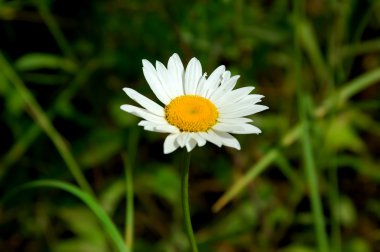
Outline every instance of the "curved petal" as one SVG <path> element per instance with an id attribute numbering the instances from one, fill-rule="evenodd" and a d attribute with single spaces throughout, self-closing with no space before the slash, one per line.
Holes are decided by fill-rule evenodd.
<path id="1" fill-rule="evenodd" d="M 218 122 L 227 123 L 248 123 L 253 122 L 253 120 L 249 118 L 240 117 L 238 118 L 228 118 L 220 117 L 216 120 L 218 120 Z"/>
<path id="2" fill-rule="evenodd" d="M 210 100 L 214 102 L 221 98 L 225 95 L 229 93 L 233 88 L 236 85 L 237 81 L 240 77 L 241 76 L 238 75 L 234 76 L 226 82 L 222 84 L 212 93 L 209 96 Z"/>
<path id="3" fill-rule="evenodd" d="M 242 130 L 236 129 L 238 130 L 231 131 L 231 133 L 238 134 L 260 134 L 262 131 L 257 127 L 253 125 L 249 124 L 243 124 L 239 126 L 243 129 Z"/>
<path id="4" fill-rule="evenodd" d="M 180 134 L 171 134 L 167 136 L 164 142 L 164 154 L 168 154 L 176 150 L 179 146 L 176 140 L 179 135 Z"/>
<path id="5" fill-rule="evenodd" d="M 157 115 L 153 114 L 146 110 L 138 107 L 126 104 L 119 107 L 123 110 L 127 112 L 142 118 L 148 121 L 154 122 L 156 123 L 163 124 L 167 123 L 165 119 L 164 118 Z"/>
<path id="6" fill-rule="evenodd" d="M 261 99 L 265 96 L 259 95 L 249 95 L 237 102 L 232 104 L 221 104 L 219 108 L 217 109 L 222 113 L 227 113 L 234 112 L 240 110 L 245 109 L 254 105 L 259 102 L 261 102 Z"/>
<path id="7" fill-rule="evenodd" d="M 165 89 L 162 85 L 157 75 L 157 73 L 155 69 L 152 64 L 148 61 L 144 59 L 142 62 L 143 62 L 143 72 L 146 79 L 150 87 L 159 100 L 164 104 L 167 105 L 171 100 L 167 93 L 166 94 Z"/>
<path id="8" fill-rule="evenodd" d="M 189 152 L 194 149 L 194 148 L 197 144 L 196 140 L 192 138 L 189 138 L 189 139 L 186 144 L 187 153 L 188 152 Z"/>
<path id="9" fill-rule="evenodd" d="M 176 84 L 166 68 L 161 62 L 157 61 L 156 62 L 156 67 L 157 75 L 160 81 L 162 86 L 165 90 L 165 91 L 170 98 L 173 99 L 178 96 L 175 87 Z"/>
<path id="10" fill-rule="evenodd" d="M 200 63 L 199 60 L 194 57 L 194 58 L 191 59 L 186 68 L 184 82 L 184 93 L 187 95 L 195 94 L 198 84 L 199 81 L 202 76 L 202 68 Z"/>
<path id="11" fill-rule="evenodd" d="M 244 130 L 244 128 L 240 126 L 241 124 L 222 123 L 217 123 L 211 128 L 214 130 L 216 130 L 222 132 L 232 132 L 236 130 Z"/>
<path id="12" fill-rule="evenodd" d="M 240 150 L 241 149 L 240 144 L 237 139 L 228 133 L 224 132 L 214 131 L 217 136 L 221 139 L 223 145 L 234 148 L 238 150 Z"/>
<path id="13" fill-rule="evenodd" d="M 146 97 L 142 95 L 136 91 L 130 88 L 123 88 L 124 92 L 133 100 L 149 111 L 159 116 L 164 116 L 164 111 L 163 107 L 162 107 L 153 101 Z"/>
<path id="14" fill-rule="evenodd" d="M 225 66 L 223 65 L 221 65 L 213 71 L 204 84 L 204 89 L 205 89 L 209 90 L 208 94 L 212 93 L 218 86 L 221 82 L 223 73 L 225 72 Z M 201 90 L 200 94 L 205 94 L 205 90 Z"/>
<path id="15" fill-rule="evenodd" d="M 199 147 L 201 147 L 205 145 L 207 141 L 203 138 L 197 133 L 194 133 L 192 136 L 195 140 L 197 143 Z"/>
<path id="16" fill-rule="evenodd" d="M 198 133 L 201 137 L 210 142 L 218 146 L 219 147 L 223 146 L 222 145 L 222 142 L 215 133 L 211 130 L 210 130 L 206 132 L 200 132 Z"/>
<path id="17" fill-rule="evenodd" d="M 200 96 L 205 97 L 205 96 L 207 89 L 205 85 L 207 75 L 208 74 L 204 73 L 199 82 L 197 86 L 197 89 L 195 93 Z"/>
<path id="18" fill-rule="evenodd" d="M 185 147 L 186 144 L 189 139 L 189 134 L 191 133 L 186 132 L 182 132 L 177 138 L 177 142 L 181 148 Z"/>
<path id="19" fill-rule="evenodd" d="M 228 71 L 226 71 L 222 74 L 222 78 L 221 85 L 222 85 L 227 81 L 229 80 L 231 76 L 231 72 L 227 70 Z"/>
<path id="20" fill-rule="evenodd" d="M 232 104 L 246 97 L 254 88 L 255 87 L 243 87 L 230 92 L 228 92 L 223 96 L 218 99 L 217 97 L 214 102 L 214 103 L 218 108 L 222 106 L 226 106 L 230 104 Z"/>
<path id="21" fill-rule="evenodd" d="M 168 71 L 175 85 L 173 85 L 175 90 L 175 93 L 179 96 L 184 95 L 184 93 L 183 86 L 184 86 L 183 82 L 184 72 L 184 68 L 180 58 L 175 52 L 169 59 L 168 64 Z"/>
<path id="22" fill-rule="evenodd" d="M 253 125 L 245 123 L 238 123 L 240 124 L 234 123 L 219 123 L 215 125 L 214 124 L 213 130 L 216 130 L 220 132 L 227 132 L 237 134 L 257 134 L 261 133 L 261 130 L 257 127 Z"/>
<path id="23" fill-rule="evenodd" d="M 253 105 L 244 109 L 227 113 L 224 113 L 220 112 L 220 117 L 227 118 L 233 118 L 242 117 L 254 114 L 262 111 L 268 109 L 268 107 L 263 105 L 255 105 L 257 104 Z"/>

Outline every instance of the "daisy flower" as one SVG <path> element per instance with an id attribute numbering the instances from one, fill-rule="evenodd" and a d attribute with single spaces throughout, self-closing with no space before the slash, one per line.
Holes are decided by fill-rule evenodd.
<path id="1" fill-rule="evenodd" d="M 241 150 L 237 139 L 230 134 L 258 134 L 262 131 L 257 127 L 251 124 L 252 120 L 245 117 L 267 109 L 267 106 L 257 104 L 265 96 L 257 94 L 250 94 L 254 87 L 234 88 L 240 76 L 231 76 L 230 71 L 226 71 L 225 66 L 220 66 L 214 70 L 208 78 L 202 72 L 202 66 L 198 59 L 192 58 L 185 69 L 178 55 L 174 54 L 169 58 L 167 67 L 157 60 L 155 68 L 147 59 L 142 61 L 144 75 L 150 87 L 158 99 L 164 106 L 160 105 L 130 88 L 123 89 L 127 95 L 142 107 L 126 104 L 121 106 L 122 110 L 144 119 L 138 125 L 143 126 L 145 130 L 164 133 L 169 133 L 164 142 L 164 154 L 171 153 L 180 147 L 185 148 L 190 152 L 196 146 L 204 146 L 207 141 L 220 147 L 223 145 Z"/>

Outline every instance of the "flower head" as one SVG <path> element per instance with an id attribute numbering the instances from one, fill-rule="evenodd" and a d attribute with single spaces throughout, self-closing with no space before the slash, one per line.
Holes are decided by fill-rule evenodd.
<path id="1" fill-rule="evenodd" d="M 257 104 L 264 96 L 250 93 L 255 87 L 246 87 L 234 89 L 239 76 L 232 76 L 223 65 L 214 70 L 208 78 L 202 72 L 202 67 L 198 59 L 192 58 L 185 69 L 178 55 L 174 54 L 170 57 L 166 68 L 161 62 L 156 61 L 156 68 L 148 60 L 143 60 L 143 73 L 151 89 L 164 107 L 151 100 L 130 88 L 123 89 L 129 97 L 142 106 L 140 107 L 127 104 L 121 106 L 121 109 L 144 119 L 137 124 L 146 130 L 164 133 L 169 133 L 164 142 L 164 154 L 175 151 L 179 147 L 185 147 L 189 152 L 196 146 L 202 147 L 208 141 L 220 147 L 223 145 L 240 149 L 240 145 L 236 138 L 228 133 L 241 134 L 259 134 L 262 130 L 251 124 L 252 120 L 245 117 L 269 108 L 266 106 Z"/>

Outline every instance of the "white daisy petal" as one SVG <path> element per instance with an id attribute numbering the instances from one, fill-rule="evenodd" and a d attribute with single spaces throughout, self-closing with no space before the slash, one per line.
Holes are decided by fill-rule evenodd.
<path id="1" fill-rule="evenodd" d="M 159 100 L 166 105 L 167 104 L 169 103 L 171 99 L 169 97 L 166 93 L 164 88 L 161 83 L 157 75 L 157 73 L 155 69 L 152 64 L 148 61 L 147 60 L 143 60 L 143 72 L 146 79 L 150 87 Z"/>
<path id="2" fill-rule="evenodd" d="M 244 130 L 244 128 L 240 126 L 241 124 L 222 123 L 217 123 L 211 128 L 214 130 L 228 132 L 233 132 L 235 130 Z"/>
<path id="3" fill-rule="evenodd" d="M 238 101 L 249 94 L 254 88 L 255 87 L 243 87 L 230 92 L 227 92 L 225 95 L 218 99 L 214 99 L 216 100 L 214 101 L 216 106 L 219 107 L 223 104 L 225 106 L 228 104 L 232 104 Z"/>
<path id="4" fill-rule="evenodd" d="M 186 95 L 194 95 L 197 88 L 198 84 L 199 81 L 202 76 L 202 68 L 200 63 L 198 59 L 194 58 L 192 58 L 188 64 L 186 68 L 184 82 L 184 90 Z"/>
<path id="5" fill-rule="evenodd" d="M 207 88 L 205 84 L 206 80 L 206 78 L 207 74 L 205 73 L 204 73 L 199 82 L 195 94 L 200 96 L 205 97 L 206 91 L 207 93 Z"/>
<path id="6" fill-rule="evenodd" d="M 171 134 L 167 136 L 164 142 L 164 154 L 168 154 L 176 150 L 179 146 L 176 140 L 179 135 L 180 134 Z"/>
<path id="7" fill-rule="evenodd" d="M 169 59 L 168 64 L 168 70 L 171 77 L 175 84 L 176 85 L 173 85 L 176 92 L 177 96 L 184 95 L 183 85 L 184 68 L 182 63 L 178 55 L 179 54 L 174 53 Z"/>
<path id="8" fill-rule="evenodd" d="M 265 96 L 261 95 L 253 94 L 247 94 L 249 95 L 242 96 L 240 100 L 238 102 L 234 103 L 233 104 L 233 105 L 237 105 L 242 106 L 246 104 L 254 104 L 261 101 L 261 99 Z M 221 107 L 226 106 L 225 104 L 222 104 Z"/>
<path id="9" fill-rule="evenodd" d="M 208 90 L 215 90 L 221 82 L 222 76 L 225 71 L 225 67 L 226 66 L 222 65 L 220 66 L 212 72 L 210 76 L 208 77 L 206 81 L 205 86 Z"/>
<path id="10" fill-rule="evenodd" d="M 143 120 L 138 123 L 138 126 L 143 126 L 145 130 L 162 133 L 179 133 L 179 132 L 178 128 L 168 124 L 160 124 L 149 121 L 147 121 Z"/>
<path id="11" fill-rule="evenodd" d="M 263 105 L 252 105 L 252 106 L 245 109 L 240 110 L 228 113 L 220 113 L 220 116 L 224 118 L 229 118 L 242 117 L 254 114 L 265 110 L 269 108 L 268 107 Z"/>
<path id="12" fill-rule="evenodd" d="M 242 130 L 239 130 L 239 129 L 231 131 L 230 133 L 239 134 L 260 134 L 261 132 L 261 130 L 257 127 L 253 125 L 249 124 L 243 124 L 239 125 Z"/>
<path id="13" fill-rule="evenodd" d="M 238 150 L 240 150 L 241 149 L 240 144 L 237 139 L 228 133 L 224 132 L 216 131 L 214 131 L 217 136 L 221 139 L 223 145 L 234 148 Z"/>
<path id="14" fill-rule="evenodd" d="M 156 62 L 156 66 L 157 74 L 161 82 L 162 86 L 165 90 L 165 91 L 171 99 L 173 99 L 178 96 L 178 92 L 177 94 L 175 87 L 176 86 L 179 84 L 175 83 L 174 78 L 171 78 L 166 68 L 161 62 L 157 61 Z"/>
<path id="15" fill-rule="evenodd" d="M 261 97 L 259 95 L 258 97 L 247 95 L 249 96 L 247 96 L 241 100 L 233 104 L 223 104 L 218 108 L 221 114 L 222 113 L 223 114 L 235 112 L 254 106 L 257 102 L 261 101 Z"/>
<path id="16" fill-rule="evenodd" d="M 153 101 L 130 88 L 123 88 L 123 89 L 128 96 L 143 107 L 149 111 L 159 116 L 164 116 L 164 111 L 163 107 L 162 107 Z"/>
<path id="17" fill-rule="evenodd" d="M 155 123 L 151 123 L 153 122 L 142 120 L 144 121 L 140 121 L 138 124 L 138 126 L 143 126 L 144 128 L 144 130 L 151 131 L 155 131 L 154 128 L 157 124 Z"/>
<path id="18" fill-rule="evenodd" d="M 248 123 L 253 122 L 253 120 L 249 118 L 239 117 L 241 118 L 229 118 L 219 117 L 218 120 L 219 122 L 226 123 Z"/>
<path id="19" fill-rule="evenodd" d="M 219 123 L 213 126 L 213 130 L 216 130 L 220 132 L 227 132 L 237 134 L 257 134 L 261 133 L 261 130 L 257 127 L 250 124 L 244 123 Z"/>
<path id="20" fill-rule="evenodd" d="M 163 125 L 159 125 L 155 126 L 155 130 L 158 132 L 167 133 L 180 133 L 180 130 L 176 127 L 172 125 L 166 124 L 161 124 Z"/>
<path id="21" fill-rule="evenodd" d="M 237 81 L 240 77 L 241 76 L 237 75 L 235 76 L 234 76 L 230 79 L 224 83 L 210 96 L 210 100 L 214 101 L 220 98 L 225 94 L 229 92 L 233 89 L 237 82 Z"/>
<path id="22" fill-rule="evenodd" d="M 177 142 L 182 149 L 185 146 L 189 139 L 189 135 L 190 133 L 185 132 L 183 133 L 182 133 L 178 136 L 177 141 Z"/>
<path id="23" fill-rule="evenodd" d="M 129 105 L 125 104 L 127 105 L 122 105 L 120 108 L 125 111 L 132 114 L 140 117 L 146 120 L 158 123 L 166 123 L 166 121 L 164 118 L 151 113 L 150 112 L 146 110 L 135 106 Z"/>
<path id="24" fill-rule="evenodd" d="M 196 140 L 199 147 L 201 147 L 205 145 L 207 141 L 198 134 L 200 133 L 194 133 L 192 137 Z"/>
<path id="25" fill-rule="evenodd" d="M 229 71 L 225 71 L 222 76 L 222 80 L 221 83 L 222 85 L 227 81 L 229 80 L 231 76 L 231 72 Z"/>
<path id="26" fill-rule="evenodd" d="M 210 130 L 206 132 L 198 132 L 199 135 L 206 140 L 218 146 L 219 147 L 223 146 L 222 145 L 222 142 L 215 133 L 211 130 Z"/>
<path id="27" fill-rule="evenodd" d="M 188 152 L 189 152 L 194 149 L 194 148 L 197 144 L 196 140 L 195 140 L 192 138 L 191 138 L 187 141 L 186 146 L 186 148 Z"/>

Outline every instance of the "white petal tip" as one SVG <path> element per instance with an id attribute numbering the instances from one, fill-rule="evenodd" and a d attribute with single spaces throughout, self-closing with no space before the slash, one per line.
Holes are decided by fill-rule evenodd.
<path id="1" fill-rule="evenodd" d="M 125 105 L 121 105 L 120 108 L 120 109 L 129 113 L 133 110 L 131 106 L 129 105 L 123 104 Z"/>
<path id="2" fill-rule="evenodd" d="M 132 91 L 133 93 L 133 90 L 129 88 L 123 88 L 123 90 L 129 97 L 131 93 Z"/>

